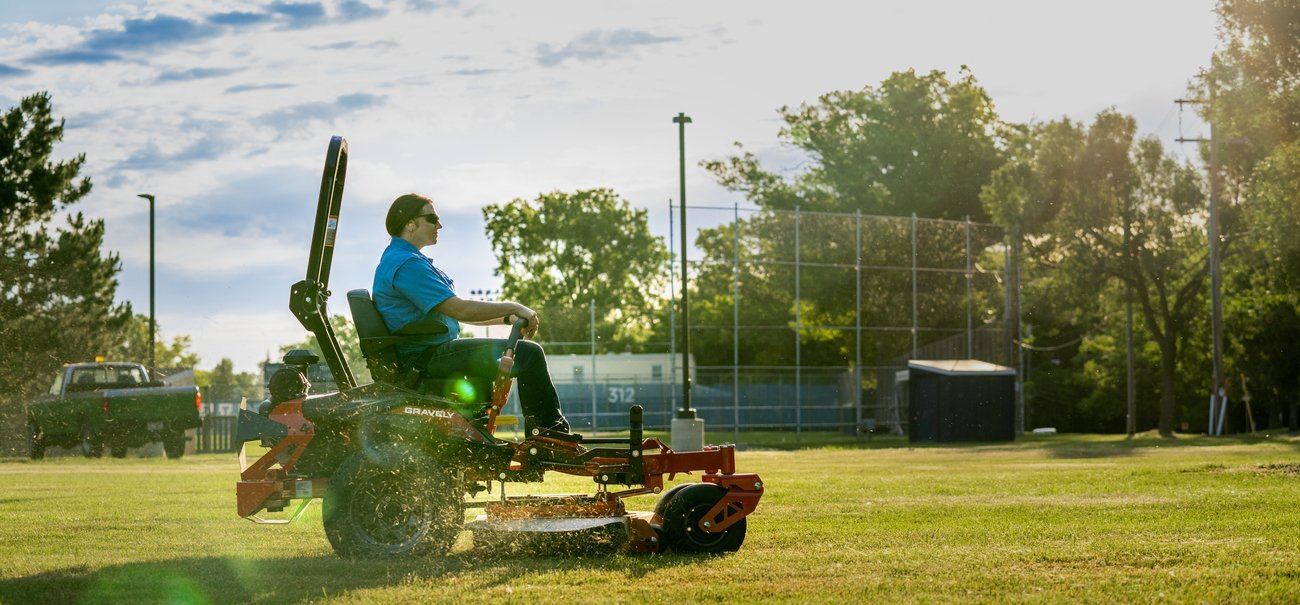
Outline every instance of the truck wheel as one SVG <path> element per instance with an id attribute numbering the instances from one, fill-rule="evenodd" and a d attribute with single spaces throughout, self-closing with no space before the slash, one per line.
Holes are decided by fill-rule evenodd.
<path id="1" fill-rule="evenodd" d="M 332 476 L 324 498 L 323 522 L 327 536 L 336 553 L 344 557 L 367 558 L 408 556 L 446 553 L 463 527 L 462 490 L 454 475 L 423 451 L 410 447 L 384 444 L 375 448 L 362 450 L 349 457 Z"/>
<path id="2" fill-rule="evenodd" d="M 102 456 L 104 444 L 101 436 L 93 433 L 88 422 L 83 419 L 80 426 L 80 446 L 82 454 L 87 458 L 98 458 Z"/>
<path id="3" fill-rule="evenodd" d="M 29 455 L 32 460 L 39 460 L 44 458 L 45 450 L 46 446 L 44 440 L 44 436 L 40 428 L 33 420 L 28 420 L 28 435 Z"/>
<path id="4" fill-rule="evenodd" d="M 725 489 L 718 485 L 707 483 L 691 484 L 677 492 L 667 504 L 664 515 L 664 528 L 668 545 L 675 551 L 689 553 L 710 553 L 733 552 L 739 549 L 745 539 L 747 518 L 743 518 L 723 531 L 714 533 L 704 531 L 697 526 L 703 517 L 726 493 Z"/>
<path id="5" fill-rule="evenodd" d="M 125 458 L 127 454 L 128 449 L 126 445 L 121 445 L 113 444 L 110 448 L 110 453 L 113 458 Z"/>
<path id="6" fill-rule="evenodd" d="M 175 431 L 163 435 L 163 446 L 166 456 L 170 459 L 179 459 L 184 455 L 185 451 L 186 437 L 184 431 Z"/>

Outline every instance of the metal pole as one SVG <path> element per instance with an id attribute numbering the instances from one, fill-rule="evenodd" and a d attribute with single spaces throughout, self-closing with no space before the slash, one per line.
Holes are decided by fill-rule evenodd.
<path id="1" fill-rule="evenodd" d="M 739 259 L 739 226 L 738 203 L 734 203 L 733 208 L 733 415 L 733 433 L 737 442 L 739 442 L 739 428 L 740 422 L 738 365 L 739 367 L 739 293 L 738 289 Z"/>
<path id="2" fill-rule="evenodd" d="M 1015 404 L 1016 403 L 1015 432 L 1018 436 L 1024 432 L 1025 411 L 1024 400 L 1024 384 L 1025 380 L 1024 367 L 1024 360 L 1025 350 L 1023 346 L 1023 316 L 1020 295 L 1021 271 L 1019 247 L 1020 243 L 1019 230 L 1017 226 L 1017 237 L 1015 241 L 1014 270 L 1016 278 L 1014 291 L 1016 311 L 1016 321 L 1015 332 L 1017 355 L 1016 375 L 1017 379 Z"/>
<path id="3" fill-rule="evenodd" d="M 863 423 L 862 378 L 862 331 L 861 308 L 861 272 L 862 268 L 861 249 L 861 210 L 856 208 L 855 213 L 855 361 L 854 382 L 855 420 L 854 433 L 860 440 Z"/>
<path id="4" fill-rule="evenodd" d="M 149 233 L 150 249 L 150 278 L 149 282 L 150 302 L 150 325 L 149 354 L 149 371 L 151 380 L 156 376 L 157 372 L 155 354 L 156 356 L 155 285 L 155 196 L 147 193 L 142 193 L 137 196 L 148 200 L 150 207 Z"/>
<path id="5" fill-rule="evenodd" d="M 594 299 L 590 299 L 589 307 L 590 311 L 591 355 L 591 387 L 592 409 L 592 430 L 594 436 L 598 431 L 598 424 L 597 420 L 598 412 L 597 408 L 596 369 L 596 334 L 595 311 Z"/>
<path id="6" fill-rule="evenodd" d="M 668 215 L 669 223 L 669 232 L 670 260 L 669 264 L 670 278 L 670 305 L 669 309 L 670 331 L 670 354 L 668 363 L 670 373 L 670 412 L 677 407 L 677 390 L 671 387 L 675 387 L 677 378 L 676 373 L 676 334 L 675 311 L 676 302 L 675 297 L 675 277 L 673 259 L 674 254 L 673 221 L 673 204 L 670 198 Z"/>
<path id="7" fill-rule="evenodd" d="M 1011 248 L 1015 235 L 1015 229 L 1013 224 L 1012 232 L 1009 236 L 1004 252 L 1004 336 L 1006 363 L 1009 365 L 1013 364 L 1013 346 L 1018 346 L 1015 342 L 1015 336 L 1011 326 L 1013 318 L 1013 305 L 1012 282 L 1013 278 L 1012 267 L 1012 255 Z"/>
<path id="8" fill-rule="evenodd" d="M 682 250 L 682 305 L 683 327 L 683 396 L 682 409 L 678 411 L 677 417 L 685 419 L 695 418 L 695 411 L 691 409 L 691 403 L 690 344 L 690 329 L 688 295 L 688 281 L 687 264 L 688 248 L 686 218 L 685 151 L 684 134 L 685 124 L 692 122 L 691 118 L 680 112 L 672 121 L 679 125 L 679 165 L 681 229 Z"/>
<path id="9" fill-rule="evenodd" d="M 1224 383 L 1223 350 L 1223 327 L 1220 268 L 1219 259 L 1218 197 L 1219 193 L 1218 150 L 1214 116 L 1216 92 L 1217 87 L 1211 71 L 1210 90 L 1210 157 L 1210 190 L 1208 227 L 1209 233 L 1209 256 L 1211 285 L 1213 365 L 1213 395 L 1221 400 L 1226 399 L 1226 387 Z M 1221 405 L 1217 427 L 1211 426 L 1211 434 L 1217 435 L 1221 433 L 1223 410 L 1225 406 Z"/>
<path id="10" fill-rule="evenodd" d="M 968 214 L 965 219 L 965 234 L 966 276 L 967 296 L 967 359 L 973 359 L 973 288 L 972 281 L 973 277 L 972 268 L 971 243 L 971 222 Z"/>
<path id="11" fill-rule="evenodd" d="M 917 217 L 915 213 L 911 214 L 911 244 L 912 248 L 911 252 L 912 270 L 912 324 L 911 328 L 912 344 L 912 353 L 911 358 L 916 359 L 918 352 L 918 286 L 917 281 L 918 277 L 917 240 Z"/>
<path id="12" fill-rule="evenodd" d="M 795 308 L 796 314 L 795 343 L 795 374 L 796 424 L 796 441 L 800 441 L 802 420 L 801 415 L 802 408 L 801 393 L 802 388 L 801 373 L 801 275 L 800 226 L 800 211 L 797 205 L 795 211 L 794 239 L 795 277 Z"/>

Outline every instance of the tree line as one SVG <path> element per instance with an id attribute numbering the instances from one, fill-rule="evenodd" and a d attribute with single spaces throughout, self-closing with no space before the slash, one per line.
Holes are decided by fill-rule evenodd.
<path id="1" fill-rule="evenodd" d="M 1199 165 L 1180 159 L 1153 137 L 1139 135 L 1135 119 L 1110 108 L 1081 123 L 1067 118 L 1024 124 L 1004 120 L 971 69 L 956 73 L 901 71 L 870 87 L 828 93 L 811 102 L 779 108 L 781 141 L 808 159 L 795 171 L 767 165 L 746 149 L 702 163 L 717 182 L 760 209 L 736 221 L 700 231 L 694 245 L 705 255 L 691 275 L 693 321 L 729 324 L 733 304 L 739 304 L 743 325 L 793 326 L 795 315 L 806 328 L 799 336 L 805 365 L 850 366 L 852 336 L 818 326 L 853 325 L 855 298 L 864 298 L 863 323 L 886 324 L 909 275 L 877 277 L 859 286 L 840 279 L 803 275 L 798 306 L 788 291 L 794 279 L 789 264 L 762 263 L 792 250 L 788 210 L 997 222 L 1003 234 L 981 233 L 972 244 L 982 265 L 998 268 L 1010 258 L 1019 299 L 981 290 L 981 323 L 996 322 L 1017 299 L 1024 330 L 1012 329 L 1024 354 L 1028 424 L 1077 431 L 1122 431 L 1125 423 L 1126 328 L 1129 309 L 1133 314 L 1139 428 L 1166 434 L 1205 427 L 1210 370 L 1207 239 L 1208 145 L 1201 144 Z M 1226 364 L 1234 401 L 1249 393 L 1254 407 L 1231 416 L 1236 430 L 1295 424 L 1300 362 L 1291 343 L 1300 338 L 1300 245 L 1293 236 L 1300 224 L 1295 197 L 1300 185 L 1300 33 L 1293 0 L 1220 0 L 1220 49 L 1190 86 L 1218 139 L 1220 229 L 1226 333 Z M 150 343 L 129 303 L 114 303 L 119 257 L 102 251 L 103 222 L 67 210 L 90 191 L 90 180 L 78 175 L 85 156 L 57 163 L 48 158 L 63 129 L 49 114 L 49 95 L 37 94 L 6 112 L 0 125 L 0 314 L 6 346 L 0 348 L 0 389 L 9 392 L 60 363 L 107 351 L 142 358 Z M 577 342 L 591 339 L 593 309 L 600 351 L 661 350 L 670 339 L 666 293 L 667 248 L 649 229 L 647 215 L 610 189 L 598 188 L 512 200 L 482 209 L 506 297 L 536 304 L 543 312 L 546 341 Z M 815 261 L 842 262 L 857 225 L 828 220 L 811 223 L 798 252 Z M 964 325 L 967 291 L 957 283 L 927 285 L 934 325 Z M 743 365 L 793 364 L 786 336 L 747 334 Z M 703 365 L 732 363 L 729 336 L 695 339 L 692 351 Z M 206 377 L 239 392 L 261 381 L 223 361 Z M 155 345 L 159 359 L 194 362 L 185 336 Z M 863 235 L 881 255 L 899 245 L 900 232 L 877 226 Z M 900 343 L 881 339 L 865 344 L 872 361 L 898 354 Z M 939 255 L 953 244 L 939 237 L 921 244 L 922 254 Z M 733 276 L 732 255 L 752 260 Z M 335 318 L 337 331 L 351 334 L 346 318 Z M 354 369 L 364 367 L 358 351 L 351 352 Z"/>
<path id="2" fill-rule="evenodd" d="M 706 258 L 691 273 L 693 322 L 729 324 L 737 288 L 742 325 L 793 325 L 796 313 L 806 328 L 799 336 L 804 365 L 848 365 L 851 335 L 817 326 L 852 325 L 855 295 L 874 302 L 863 323 L 888 322 L 889 301 L 908 285 L 909 276 L 883 277 L 857 288 L 844 280 L 801 277 L 798 305 L 790 293 L 790 263 L 762 263 L 793 250 L 787 210 L 997 222 L 1006 228 L 1006 237 L 975 242 L 986 265 L 1010 257 L 1024 328 L 1014 344 L 1025 349 L 1028 424 L 1080 431 L 1123 431 L 1126 419 L 1126 328 L 1131 308 L 1136 355 L 1137 425 L 1166 435 L 1206 427 L 1211 372 L 1208 239 L 1209 145 L 1199 146 L 1200 166 L 1181 159 L 1153 136 L 1139 136 L 1135 119 L 1109 108 L 1083 123 L 1066 118 L 1024 125 L 1005 121 L 970 69 L 963 68 L 954 79 L 940 71 L 895 73 L 875 87 L 827 93 L 815 101 L 780 109 L 780 140 L 808 158 L 797 173 L 767 166 L 740 145 L 736 154 L 702 163 L 717 181 L 763 211 L 700 233 L 695 242 Z M 1293 0 L 1222 0 L 1218 6 L 1222 47 L 1189 86 L 1199 111 L 1217 130 L 1221 257 L 1226 331 L 1226 369 L 1232 400 L 1254 402 L 1250 407 L 1237 406 L 1229 420 L 1235 430 L 1296 425 L 1300 362 L 1291 344 L 1300 334 L 1296 285 L 1300 275 L 1299 210 L 1294 199 L 1300 183 L 1300 25 Z M 593 266 L 601 257 L 626 258 L 631 248 L 617 237 L 645 220 L 626 210 L 591 204 L 587 192 L 554 193 L 484 209 L 508 297 L 540 301 L 572 316 L 548 319 L 548 329 L 586 341 L 588 299 L 603 310 L 596 324 L 604 351 L 667 340 L 665 302 L 644 286 L 623 297 L 590 288 L 592 274 L 612 283 L 651 284 L 665 269 L 613 263 L 603 271 Z M 843 258 L 846 223 L 819 222 L 798 251 L 815 262 Z M 787 335 L 747 333 L 742 365 L 792 364 Z M 930 286 L 936 325 L 956 325 L 966 292 L 942 284 Z M 732 363 L 731 335 L 694 339 L 693 352 L 703 365 Z M 589 228 L 565 231 L 543 217 L 587 214 Z M 900 344 L 878 339 L 866 344 L 874 361 L 897 353 Z M 877 230 L 867 239 L 888 249 L 899 237 Z M 662 248 L 643 244 L 639 257 L 662 260 Z M 922 243 L 923 254 L 940 255 L 944 242 Z M 731 274 L 733 254 L 748 259 L 738 276 Z M 555 278 L 571 273 L 582 277 L 569 283 Z M 1015 304 L 1016 298 L 981 305 Z"/>

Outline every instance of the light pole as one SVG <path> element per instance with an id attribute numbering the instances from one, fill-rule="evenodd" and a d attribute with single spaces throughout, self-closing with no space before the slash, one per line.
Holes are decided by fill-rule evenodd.
<path id="1" fill-rule="evenodd" d="M 697 416 L 691 408 L 691 384 L 689 364 L 690 347 L 688 294 L 687 287 L 687 252 L 688 240 L 686 226 L 685 148 L 684 141 L 685 124 L 692 122 L 691 118 L 680 112 L 673 120 L 679 127 L 679 176 L 680 190 L 679 205 L 681 218 L 682 260 L 682 315 L 684 328 L 683 333 L 683 405 L 676 417 L 682 419 L 693 419 Z"/>
<path id="2" fill-rule="evenodd" d="M 691 118 L 680 112 L 671 120 L 678 125 L 679 135 L 679 168 L 682 257 L 682 298 L 683 350 L 683 405 L 671 421 L 671 440 L 673 448 L 678 451 L 702 451 L 704 442 L 704 420 L 699 418 L 692 407 L 691 390 L 692 383 L 690 369 L 690 321 L 687 290 L 688 278 L 687 268 L 688 242 L 686 219 L 685 150 L 685 125 L 692 122 Z"/>
<path id="3" fill-rule="evenodd" d="M 150 260 L 149 294 L 150 298 L 150 324 L 149 347 L 149 369 L 152 379 L 157 370 L 155 363 L 155 348 L 156 333 L 155 310 L 155 216 L 155 196 L 148 193 L 140 193 L 137 197 L 148 199 L 150 208 L 149 223 Z"/>

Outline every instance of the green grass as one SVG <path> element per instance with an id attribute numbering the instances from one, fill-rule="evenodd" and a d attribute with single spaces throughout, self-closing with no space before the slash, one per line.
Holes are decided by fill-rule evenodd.
<path id="1" fill-rule="evenodd" d="M 238 468 L 233 456 L 201 455 L 180 459 L 99 459 L 0 460 L 0 602 L 7 603 L 388 603 L 465 602 L 522 603 L 869 602 L 1300 602 L 1300 438 L 1284 436 L 1211 439 L 1091 436 L 1034 436 L 1003 445 L 910 447 L 898 439 L 857 440 L 805 433 L 800 443 L 840 442 L 820 449 L 756 449 L 783 446 L 777 436 L 741 437 L 755 448 L 737 454 L 741 472 L 760 472 L 768 488 L 740 553 L 716 557 L 661 555 L 490 557 L 475 552 L 464 534 L 449 557 L 392 562 L 351 562 L 335 557 L 322 533 L 318 503 L 292 526 L 260 526 L 235 517 L 234 486 Z M 513 494 L 588 490 L 590 480 L 559 476 L 543 485 L 513 486 Z M 650 509 L 654 500 L 633 498 L 632 508 Z M 710 440 L 731 440 L 727 434 L 710 434 Z"/>

